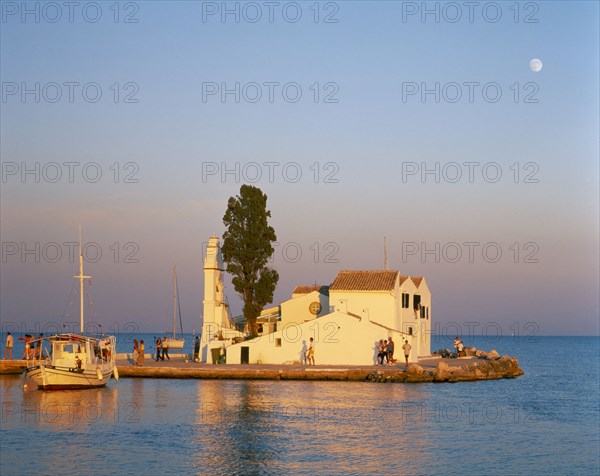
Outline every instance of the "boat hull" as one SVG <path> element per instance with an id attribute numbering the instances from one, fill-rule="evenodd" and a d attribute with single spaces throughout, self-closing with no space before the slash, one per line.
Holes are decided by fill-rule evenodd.
<path id="1" fill-rule="evenodd" d="M 41 364 L 37 366 L 29 368 L 25 371 L 26 377 L 36 385 L 38 389 L 47 390 L 82 389 L 104 387 L 110 379 L 113 373 L 113 369 L 107 366 L 105 369 L 98 368 L 99 372 L 94 369 L 88 369 L 80 371 L 69 369 L 62 369 L 56 368 L 50 365 Z"/>
<path id="2" fill-rule="evenodd" d="M 167 339 L 169 351 L 173 349 L 183 349 L 185 341 L 184 339 L 174 339 L 171 338 Z"/>

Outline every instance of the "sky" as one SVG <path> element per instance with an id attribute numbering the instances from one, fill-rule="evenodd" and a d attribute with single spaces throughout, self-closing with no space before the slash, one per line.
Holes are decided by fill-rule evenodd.
<path id="1" fill-rule="evenodd" d="M 78 267 L 74 245 L 82 224 L 86 274 L 92 274 L 92 305 L 86 319 L 114 332 L 133 327 L 144 333 L 171 327 L 172 267 L 176 265 L 185 332 L 201 329 L 203 289 L 203 247 L 211 235 L 224 233 L 223 217 L 229 197 L 237 195 L 243 182 L 265 191 L 278 241 L 271 264 L 281 275 L 273 302 L 288 300 L 295 285 L 329 284 L 342 269 L 383 269 L 385 235 L 389 267 L 407 275 L 424 275 L 432 293 L 433 331 L 451 334 L 458 328 L 505 335 L 599 335 L 599 5 L 591 1 L 487 2 L 403 2 L 399 1 L 277 2 L 1 2 L 0 67 L 1 242 L 0 313 L 2 331 L 48 330 L 57 323 L 78 321 L 71 293 Z M 234 314 L 241 314 L 241 301 L 226 278 L 226 293 Z M 530 66 L 531 59 L 541 60 L 541 69 Z"/>

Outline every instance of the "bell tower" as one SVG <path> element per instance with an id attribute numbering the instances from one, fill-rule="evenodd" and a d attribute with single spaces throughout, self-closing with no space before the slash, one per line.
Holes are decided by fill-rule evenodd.
<path id="1" fill-rule="evenodd" d="M 203 340 L 210 336 L 204 333 L 206 329 L 213 334 L 224 328 L 229 328 L 229 313 L 224 299 L 223 286 L 223 277 L 224 267 L 218 238 L 214 236 L 209 239 L 204 260 L 204 279 L 203 322 Z M 206 328 L 210 324 L 210 329 Z"/>
<path id="2" fill-rule="evenodd" d="M 208 242 L 204 259 L 204 282 L 203 317 L 201 340 L 201 362 L 208 362 L 209 349 L 216 345 L 221 346 L 225 338 L 229 337 L 232 331 L 230 322 L 229 309 L 224 297 L 224 291 L 223 278 L 224 266 L 218 237 L 212 236 Z M 218 345 L 215 341 L 219 341 Z"/>

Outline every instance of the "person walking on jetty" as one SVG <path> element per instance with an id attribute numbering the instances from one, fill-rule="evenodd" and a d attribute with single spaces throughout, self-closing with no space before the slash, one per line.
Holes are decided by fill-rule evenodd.
<path id="1" fill-rule="evenodd" d="M 133 365 L 136 366 L 138 365 L 139 352 L 139 348 L 137 339 L 134 339 L 133 342 Z"/>
<path id="2" fill-rule="evenodd" d="M 195 336 L 194 343 L 194 358 L 193 360 L 197 362 L 199 361 L 200 345 L 200 340 L 199 336 Z"/>
<path id="3" fill-rule="evenodd" d="M 389 364 L 388 344 L 388 343 L 387 339 L 385 339 L 383 345 L 383 356 L 385 360 L 385 365 Z M 383 366 L 383 362 L 382 360 L 382 364 Z"/>
<path id="4" fill-rule="evenodd" d="M 6 332 L 6 340 L 4 352 L 4 360 L 8 359 L 7 358 L 7 353 L 10 357 L 9 361 L 10 360 L 13 360 L 13 351 L 14 341 L 13 337 L 10 332 Z"/>
<path id="5" fill-rule="evenodd" d="M 307 352 L 307 356 L 308 364 L 311 365 L 315 366 L 314 351 L 314 340 L 312 336 L 309 340 L 309 344 Z"/>
<path id="6" fill-rule="evenodd" d="M 170 359 L 168 352 L 168 348 L 169 348 L 167 337 L 164 337 L 162 341 L 162 359 L 164 362 L 165 358 L 166 357 L 169 361 Z"/>
<path id="7" fill-rule="evenodd" d="M 383 365 L 384 353 L 384 343 L 382 339 L 379 340 L 378 349 L 378 354 L 377 356 L 379 365 Z"/>
<path id="8" fill-rule="evenodd" d="M 138 361 L 138 366 L 142 366 L 144 365 L 145 351 L 145 344 L 143 339 L 141 339 L 139 344 L 138 353 L 138 358 L 137 363 Z"/>
<path id="9" fill-rule="evenodd" d="M 161 359 L 164 361 L 164 357 L 161 355 L 162 351 L 162 342 L 160 336 L 156 341 L 156 361 L 160 361 L 158 360 Z"/>
<path id="10" fill-rule="evenodd" d="M 387 349 L 388 361 L 388 365 L 392 365 L 395 361 L 393 357 L 394 353 L 394 349 L 395 345 L 393 341 L 391 335 L 388 339 Z"/>
<path id="11" fill-rule="evenodd" d="M 409 340 L 405 340 L 405 344 L 402 346 L 403 352 L 404 350 L 405 362 L 405 366 L 408 367 L 409 359 L 410 352 L 412 347 L 411 346 L 408 341 Z"/>

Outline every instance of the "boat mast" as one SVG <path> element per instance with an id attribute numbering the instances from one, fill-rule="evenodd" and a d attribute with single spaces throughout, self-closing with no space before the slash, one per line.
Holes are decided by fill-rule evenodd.
<path id="1" fill-rule="evenodd" d="M 81 229 L 81 225 L 79 225 L 79 275 L 75 275 L 74 278 L 79 279 L 80 285 L 80 333 L 84 334 L 84 292 L 83 287 L 84 279 L 91 279 L 91 276 L 85 276 L 83 272 L 83 257 L 82 246 Z"/>
<path id="2" fill-rule="evenodd" d="M 176 268 L 174 265 L 173 270 L 173 339 L 177 338 L 176 337 L 176 321 L 177 299 L 177 281 Z"/>

